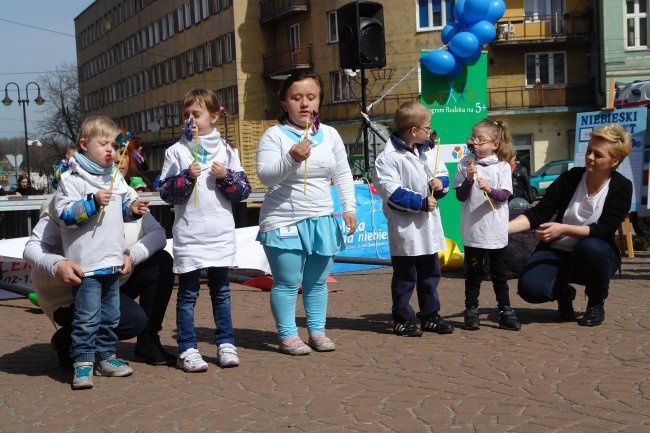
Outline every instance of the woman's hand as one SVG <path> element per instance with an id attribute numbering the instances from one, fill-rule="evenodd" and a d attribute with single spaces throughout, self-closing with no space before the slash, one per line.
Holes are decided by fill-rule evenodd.
<path id="1" fill-rule="evenodd" d="M 223 179 L 227 174 L 227 169 L 225 165 L 218 161 L 214 161 L 212 164 L 211 169 L 211 175 L 218 179 Z"/>
<path id="2" fill-rule="evenodd" d="M 356 231 L 357 225 L 356 214 L 352 212 L 347 212 L 343 213 L 343 219 L 345 224 L 348 229 L 348 231 L 347 236 L 351 235 Z"/>
<path id="3" fill-rule="evenodd" d="M 289 153 L 293 160 L 297 162 L 301 162 L 305 160 L 310 156 L 311 150 L 311 146 L 308 139 L 305 138 L 300 142 L 294 145 L 290 148 Z"/>
<path id="4" fill-rule="evenodd" d="M 83 271 L 79 265 L 74 262 L 65 259 L 57 262 L 56 268 L 55 275 L 63 284 L 77 286 L 81 284 L 81 280 L 84 276 Z"/>
<path id="5" fill-rule="evenodd" d="M 466 167 L 467 178 L 466 176 L 466 178 L 469 183 L 473 182 L 475 174 L 476 174 L 476 168 L 473 160 L 471 158 Z"/>
<path id="6" fill-rule="evenodd" d="M 133 259 L 130 254 L 129 255 L 128 252 L 123 254 L 123 265 L 119 273 L 120 276 L 123 276 L 131 272 L 132 270 Z"/>
<path id="7" fill-rule="evenodd" d="M 200 164 L 196 161 L 194 161 L 188 168 L 188 174 L 191 178 L 195 180 L 200 176 L 201 170 Z"/>
<path id="8" fill-rule="evenodd" d="M 437 178 L 436 178 L 432 180 L 430 184 L 432 190 L 435 191 L 440 191 L 443 189 L 443 185 L 441 181 Z"/>
<path id="9" fill-rule="evenodd" d="M 541 224 L 535 232 L 535 237 L 541 241 L 546 242 L 551 242 L 557 238 L 565 233 L 565 225 L 560 223 L 551 222 Z"/>

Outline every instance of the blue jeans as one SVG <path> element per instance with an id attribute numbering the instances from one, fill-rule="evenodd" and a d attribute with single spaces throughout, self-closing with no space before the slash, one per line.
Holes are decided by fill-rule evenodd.
<path id="1" fill-rule="evenodd" d="M 586 285 L 585 291 L 589 304 L 600 304 L 607 298 L 610 280 L 618 266 L 619 258 L 617 252 L 606 242 L 597 238 L 585 238 L 578 241 L 572 252 L 568 252 L 550 249 L 536 251 L 529 259 L 519 279 L 518 286 L 518 293 L 526 301 L 532 303 L 542 303 L 556 300 L 556 290 L 571 283 Z"/>
<path id="2" fill-rule="evenodd" d="M 280 341 L 298 335 L 296 323 L 296 302 L 299 289 L 302 283 L 303 300 L 307 321 L 307 326 L 309 334 L 324 332 L 325 326 L 328 297 L 326 280 L 333 263 L 333 257 L 316 254 L 307 255 L 302 250 L 288 250 L 265 246 L 264 249 L 271 268 L 274 281 L 270 297 L 271 309 L 275 320 Z"/>
<path id="3" fill-rule="evenodd" d="M 177 316 L 176 320 L 179 350 L 181 353 L 190 348 L 197 348 L 197 344 L 194 329 L 194 308 L 199 294 L 201 269 L 179 275 L 179 285 L 176 309 Z M 215 337 L 217 345 L 227 343 L 234 344 L 233 329 L 231 317 L 230 289 L 228 281 L 228 267 L 208 267 L 207 271 L 208 275 L 208 283 L 212 305 L 214 321 L 216 326 Z"/>
<path id="4" fill-rule="evenodd" d="M 91 362 L 106 359 L 115 353 L 115 347 L 118 339 L 115 330 L 120 320 L 119 299 L 119 275 L 115 274 L 84 277 L 80 286 L 75 287 L 73 292 L 74 300 L 74 315 L 72 323 L 71 346 L 71 359 L 75 362 Z"/>

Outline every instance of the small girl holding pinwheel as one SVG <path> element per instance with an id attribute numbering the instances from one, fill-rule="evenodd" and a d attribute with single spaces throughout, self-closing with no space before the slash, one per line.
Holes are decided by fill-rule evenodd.
<path id="1" fill-rule="evenodd" d="M 457 198 L 461 202 L 461 231 L 464 248 L 466 278 L 465 283 L 465 306 L 464 319 L 465 329 L 475 330 L 480 328 L 478 300 L 483 272 L 484 257 L 489 254 L 491 279 L 496 296 L 499 312 L 499 328 L 511 330 L 520 330 L 521 326 L 510 304 L 507 280 L 507 264 L 504 259 L 504 250 L 508 242 L 507 228 L 509 216 L 508 199 L 512 193 L 512 180 L 509 162 L 514 153 L 509 127 L 504 121 L 483 119 L 475 125 L 467 142 L 468 153 L 459 162 L 453 183 Z"/>
<path id="2" fill-rule="evenodd" d="M 106 376 L 129 376 L 133 370 L 115 357 L 116 335 L 114 331 L 119 321 L 119 276 L 123 266 L 124 237 L 114 235 L 123 232 L 124 221 L 140 218 L 148 211 L 148 201 L 139 199 L 134 190 L 130 189 L 113 163 L 114 151 L 121 151 L 127 146 L 130 134 L 122 133 L 110 118 L 102 116 L 87 117 L 82 125 L 77 140 L 77 150 L 69 162 L 69 170 L 62 174 L 52 205 L 60 221 L 63 252 L 66 259 L 78 264 L 81 269 L 81 285 L 74 288 L 74 318 L 72 322 L 72 332 L 71 357 L 74 369 L 72 389 L 92 388 L 93 366 L 95 375 Z"/>
<path id="3" fill-rule="evenodd" d="M 228 268 L 235 264 L 235 228 L 231 203 L 244 200 L 251 192 L 250 184 L 241 166 L 237 152 L 221 136 L 215 127 L 221 110 L 215 91 L 204 89 L 193 89 L 186 94 L 180 104 L 186 124 L 185 133 L 178 142 L 166 150 L 161 176 L 162 181 L 160 191 L 161 198 L 174 206 L 175 219 L 173 227 L 173 270 L 179 277 L 179 286 L 177 298 L 177 328 L 179 351 L 177 367 L 187 372 L 204 372 L 209 367 L 199 352 L 194 329 L 194 307 L 199 294 L 201 269 L 207 268 L 208 282 L 216 327 L 217 360 L 221 367 L 235 367 L 239 365 L 239 360 L 234 342 L 228 276 Z"/>

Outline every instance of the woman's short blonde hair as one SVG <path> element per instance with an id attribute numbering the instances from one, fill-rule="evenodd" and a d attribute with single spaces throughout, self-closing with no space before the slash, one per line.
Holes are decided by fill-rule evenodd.
<path id="1" fill-rule="evenodd" d="M 590 133 L 590 137 L 601 139 L 611 144 L 609 150 L 610 156 L 619 161 L 617 166 L 621 164 L 626 157 L 632 152 L 632 139 L 630 134 L 621 126 L 617 124 L 609 124 L 601 127 Z"/>

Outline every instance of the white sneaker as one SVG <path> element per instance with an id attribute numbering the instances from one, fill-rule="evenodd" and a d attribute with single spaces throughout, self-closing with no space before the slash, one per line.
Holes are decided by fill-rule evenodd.
<path id="1" fill-rule="evenodd" d="M 237 354 L 236 348 L 233 344 L 225 343 L 218 346 L 217 357 L 219 365 L 223 368 L 234 367 L 238 367 L 240 362 Z"/>
<path id="2" fill-rule="evenodd" d="M 177 368 L 181 369 L 186 372 L 190 373 L 201 372 L 207 371 L 208 365 L 203 359 L 197 348 L 191 348 L 182 352 L 179 356 L 176 363 Z"/>

